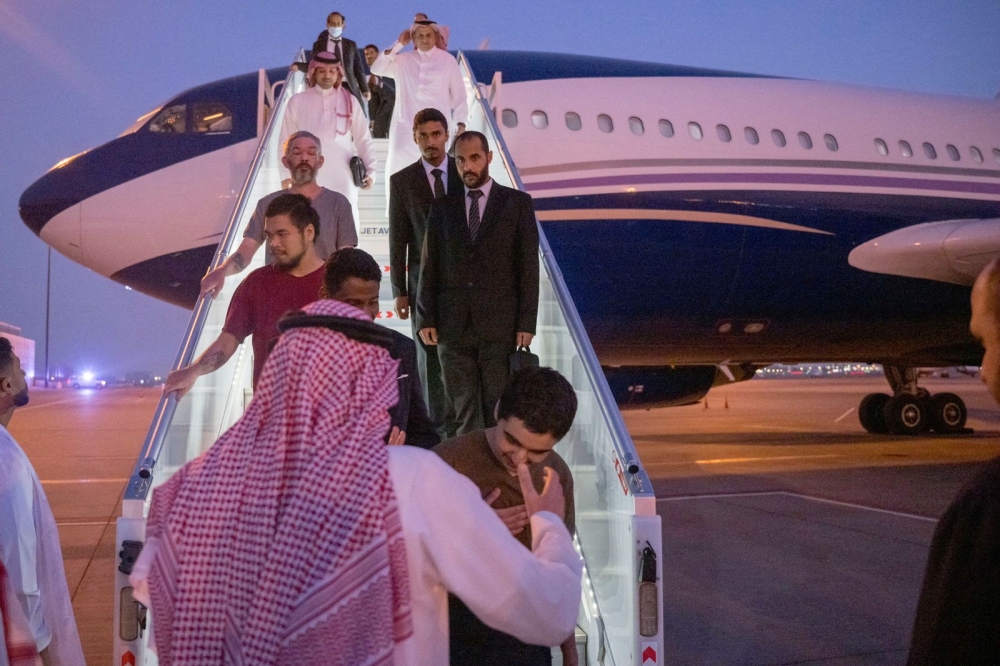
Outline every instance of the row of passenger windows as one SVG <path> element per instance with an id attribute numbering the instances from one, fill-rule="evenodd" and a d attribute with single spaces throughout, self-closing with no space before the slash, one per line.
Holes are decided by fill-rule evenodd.
<path id="1" fill-rule="evenodd" d="M 549 124 L 548 114 L 540 109 L 531 113 L 532 126 L 539 129 L 546 129 Z M 566 127 L 573 131 L 582 130 L 583 122 L 580 115 L 575 112 L 566 112 L 565 117 Z M 504 127 L 512 128 L 518 126 L 518 117 L 516 111 L 505 108 L 500 115 Z M 608 114 L 598 114 L 597 119 L 597 126 L 600 131 L 610 133 L 614 131 L 614 122 Z M 629 130 L 636 135 L 644 135 L 646 126 L 641 118 L 633 116 L 628 118 Z M 659 133 L 664 137 L 671 138 L 676 134 L 672 121 L 661 118 L 658 122 Z M 715 130 L 719 140 L 727 144 L 733 140 L 733 135 L 728 126 L 724 124 L 717 124 Z M 748 144 L 757 145 L 762 140 L 754 127 L 748 126 L 743 129 L 744 137 Z M 692 121 L 687 124 L 688 133 L 693 139 L 700 140 L 705 137 L 704 131 L 699 123 Z M 800 130 L 796 136 L 798 144 L 804 149 L 809 150 L 813 148 L 813 140 L 809 133 Z M 785 147 L 788 142 L 783 131 L 778 129 L 771 129 L 770 134 L 773 143 L 778 147 Z M 839 145 L 835 136 L 828 133 L 823 135 L 823 143 L 830 152 L 839 151 Z M 878 138 L 874 140 L 875 151 L 882 156 L 889 156 L 889 146 L 883 139 Z M 960 150 L 954 144 L 946 144 L 946 152 L 952 161 L 961 161 Z M 912 157 L 914 153 L 910 144 L 902 139 L 898 143 L 900 154 L 904 157 Z M 982 151 L 975 146 L 969 146 L 969 155 L 974 162 L 981 163 L 985 160 Z M 930 159 L 937 159 L 937 152 L 933 144 L 925 141 L 922 145 L 924 154 Z M 1000 164 L 1000 149 L 995 148 L 991 151 L 996 161 Z"/>

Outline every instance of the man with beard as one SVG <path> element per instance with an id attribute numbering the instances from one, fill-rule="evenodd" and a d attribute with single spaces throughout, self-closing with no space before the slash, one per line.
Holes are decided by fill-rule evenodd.
<path id="1" fill-rule="evenodd" d="M 327 29 L 320 33 L 313 46 L 312 53 L 316 54 L 324 52 L 335 54 L 344 65 L 344 84 L 363 106 L 371 96 L 365 77 L 365 70 L 357 46 L 356 42 L 343 36 L 346 20 L 343 14 L 338 11 L 334 11 L 327 16 Z"/>
<path id="2" fill-rule="evenodd" d="M 508 380 L 510 355 L 517 346 L 528 346 L 535 334 L 539 292 L 538 229 L 530 196 L 492 181 L 488 172 L 492 156 L 485 135 L 469 130 L 456 139 L 456 166 L 464 185 L 464 196 L 436 199 L 430 209 L 422 253 L 417 302 L 417 326 L 423 343 L 437 346 L 445 386 L 457 423 L 457 435 L 495 425 L 494 409 Z"/>
<path id="3" fill-rule="evenodd" d="M 270 341 L 280 334 L 276 323 L 288 310 L 298 310 L 315 300 L 323 283 L 324 261 L 317 253 L 315 241 L 321 227 L 318 215 L 305 195 L 285 193 L 272 200 L 265 211 L 264 231 L 274 262 L 251 272 L 234 292 L 221 334 L 193 364 L 169 374 L 164 385 L 164 394 L 176 391 L 178 400 L 189 391 L 199 376 L 213 372 L 226 363 L 247 336 L 252 336 L 254 357 L 253 382 L 255 387 L 265 361 Z"/>
<path id="4" fill-rule="evenodd" d="M 280 132 L 281 140 L 299 130 L 306 130 L 318 136 L 323 143 L 326 168 L 316 177 L 320 184 L 347 197 L 351 204 L 355 220 L 359 219 L 358 201 L 359 189 L 370 189 L 374 183 L 376 160 L 368 120 L 360 103 L 355 99 L 344 85 L 344 68 L 335 54 L 323 52 L 313 55 L 308 67 L 307 89 L 292 96 L 287 103 Z M 361 183 L 356 183 L 350 162 L 356 156 L 360 159 L 366 173 Z"/>
<path id="5" fill-rule="evenodd" d="M 28 403 L 29 397 L 25 374 L 9 340 L 0 336 L 0 560 L 6 573 L 6 583 L 0 593 L 5 599 L 13 597 L 19 606 L 18 616 L 25 616 L 34 645 L 46 665 L 84 665 L 84 659 L 65 576 L 57 526 L 41 484 L 30 461 L 7 429 L 14 411 Z M 0 664 L 6 664 L 10 656 L 5 649 L 0 656 Z M 4 647 L 7 640 L 1 640 L 0 647 Z"/>
<path id="6" fill-rule="evenodd" d="M 410 318 L 411 308 L 416 306 L 422 249 L 425 235 L 427 215 L 432 202 L 447 195 L 461 198 L 464 189 L 453 159 L 447 156 L 446 149 L 449 136 L 447 119 L 435 108 L 426 108 L 417 113 L 413 122 L 413 139 L 422 154 L 422 158 L 391 176 L 389 216 L 390 276 L 395 304 L 395 313 L 403 320 Z M 419 339 L 414 317 L 413 337 L 417 340 L 417 355 L 420 377 L 431 420 L 444 438 L 454 433 L 453 416 L 444 386 L 436 347 L 424 345 Z"/>
<path id="7" fill-rule="evenodd" d="M 202 279 L 201 294 L 209 293 L 214 299 L 221 290 L 226 277 L 243 271 L 265 240 L 265 212 L 270 204 L 279 196 L 289 193 L 300 194 L 308 198 L 319 217 L 319 227 L 315 242 L 315 250 L 320 259 L 324 261 L 339 248 L 357 246 L 358 238 L 349 201 L 341 194 L 320 186 L 316 181 L 316 174 L 324 164 L 320 139 L 305 130 L 293 133 L 285 141 L 282 162 L 292 173 L 292 184 L 290 188 L 271 193 L 261 198 L 247 227 L 241 245 L 219 267 L 211 271 Z M 265 251 L 265 263 L 270 264 L 275 261 L 269 246 Z"/>

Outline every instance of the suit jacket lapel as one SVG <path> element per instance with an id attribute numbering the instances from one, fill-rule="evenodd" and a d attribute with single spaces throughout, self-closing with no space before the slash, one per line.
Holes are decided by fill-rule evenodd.
<path id="1" fill-rule="evenodd" d="M 448 195 L 453 196 L 464 197 L 464 186 L 458 173 L 454 158 L 448 156 Z"/>
<path id="2" fill-rule="evenodd" d="M 434 195 L 425 171 L 422 159 L 418 159 L 413 168 L 411 176 L 414 180 L 418 180 L 421 184 L 417 185 L 420 196 L 424 201 L 433 201 Z"/>
<path id="3" fill-rule="evenodd" d="M 489 198 L 487 200 L 485 208 L 482 212 L 482 216 L 480 228 L 477 236 L 477 240 L 481 240 L 489 231 L 493 224 L 495 218 L 502 209 L 506 201 L 507 195 L 506 189 L 494 181 L 491 190 Z"/>

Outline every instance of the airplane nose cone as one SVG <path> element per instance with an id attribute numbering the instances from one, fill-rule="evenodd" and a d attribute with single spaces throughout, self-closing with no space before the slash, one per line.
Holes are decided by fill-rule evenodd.
<path id="1" fill-rule="evenodd" d="M 76 196 L 65 174 L 61 173 L 59 168 L 53 168 L 27 188 L 22 194 L 19 201 L 19 212 L 24 224 L 38 236 L 47 223 L 60 213 L 79 203 L 80 199 Z"/>

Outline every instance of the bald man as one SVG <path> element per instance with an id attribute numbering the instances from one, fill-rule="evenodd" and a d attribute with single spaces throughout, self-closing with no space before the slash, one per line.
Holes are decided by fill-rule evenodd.
<path id="1" fill-rule="evenodd" d="M 1000 458 L 996 458 L 958 495 L 939 522 L 932 543 L 914 627 L 908 666 L 983 666 L 1000 664 Z M 976 281 L 972 293 L 970 330 L 985 348 L 980 376 L 996 401 L 1000 404 L 1000 257 L 985 268 Z"/>

